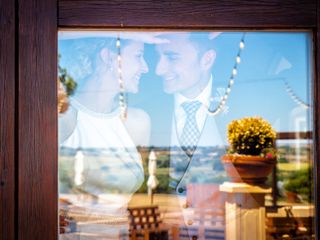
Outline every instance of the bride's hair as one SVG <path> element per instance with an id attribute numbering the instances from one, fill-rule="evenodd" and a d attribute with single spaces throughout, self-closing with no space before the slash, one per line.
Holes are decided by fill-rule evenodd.
<path id="1" fill-rule="evenodd" d="M 101 64 L 101 60 L 99 56 L 100 52 L 103 48 L 106 48 L 112 52 L 117 53 L 116 42 L 116 38 L 96 37 L 92 37 L 88 38 L 84 38 L 70 39 L 64 40 L 60 40 L 58 46 L 60 58 L 59 61 L 59 65 L 67 70 L 68 74 L 77 82 L 78 86 L 80 85 L 87 79 L 100 67 L 99 64 Z M 128 40 L 121 40 L 121 47 L 125 46 L 128 42 Z"/>

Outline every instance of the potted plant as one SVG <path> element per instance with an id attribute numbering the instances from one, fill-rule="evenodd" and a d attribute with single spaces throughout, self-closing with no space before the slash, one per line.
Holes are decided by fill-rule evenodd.
<path id="1" fill-rule="evenodd" d="M 69 75 L 66 69 L 62 67 L 58 63 L 58 111 L 59 113 L 63 113 L 68 110 L 69 104 L 68 97 L 72 95 L 73 95 L 74 92 L 77 86 L 77 84 L 73 78 Z M 58 57 L 59 61 L 60 59 L 60 54 Z"/>
<path id="2" fill-rule="evenodd" d="M 266 181 L 268 176 L 271 172 L 276 162 L 276 156 L 275 145 L 276 133 L 268 122 L 260 117 L 250 117 L 237 120 L 235 120 L 230 123 L 227 130 L 228 140 L 230 144 L 230 148 L 227 155 L 222 156 L 222 162 L 227 173 L 233 182 L 245 182 L 251 184 L 262 184 Z"/>
<path id="3" fill-rule="evenodd" d="M 286 192 L 287 200 L 289 202 L 298 202 L 302 200 L 307 202 L 311 202 L 312 181 L 311 173 L 311 169 L 308 167 L 291 172 L 285 180 L 284 184 L 284 188 Z"/>

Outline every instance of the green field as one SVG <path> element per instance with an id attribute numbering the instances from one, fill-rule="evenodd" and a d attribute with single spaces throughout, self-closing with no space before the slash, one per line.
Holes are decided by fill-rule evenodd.
<path id="1" fill-rule="evenodd" d="M 298 165 L 295 163 L 277 163 L 277 169 L 281 171 L 292 171 L 301 169 L 305 169 L 309 167 L 310 165 L 310 163 L 301 163 Z"/>

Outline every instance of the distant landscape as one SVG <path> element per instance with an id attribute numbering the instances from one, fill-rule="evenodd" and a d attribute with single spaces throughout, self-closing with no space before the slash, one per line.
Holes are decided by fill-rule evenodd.
<path id="1" fill-rule="evenodd" d="M 170 191 L 168 187 L 169 181 L 170 157 L 176 154 L 180 154 L 178 147 L 136 147 L 141 155 L 144 169 L 144 182 L 138 190 L 137 193 L 147 193 L 147 187 L 146 183 L 149 177 L 148 168 L 148 158 L 152 149 L 155 153 L 157 158 L 157 167 L 156 176 L 159 182 L 158 186 L 154 191 L 154 193 L 167 193 Z M 277 165 L 278 173 L 278 180 L 285 183 L 286 179 L 292 172 L 308 168 L 312 165 L 312 145 L 310 144 L 299 145 L 298 147 L 294 144 L 286 144 L 277 147 L 278 157 L 278 161 Z M 226 148 L 220 147 L 198 147 L 198 156 L 196 156 L 198 163 L 198 172 L 199 176 L 207 175 L 203 183 L 207 183 L 220 184 L 228 180 L 220 160 L 220 157 L 226 153 Z M 73 163 L 76 152 L 72 149 L 60 148 L 59 169 L 60 191 L 65 192 L 73 191 L 74 183 L 73 185 L 74 170 Z M 86 149 L 82 150 L 91 156 L 93 158 L 99 155 L 99 149 Z M 191 182 L 197 180 L 197 176 L 190 180 Z"/>

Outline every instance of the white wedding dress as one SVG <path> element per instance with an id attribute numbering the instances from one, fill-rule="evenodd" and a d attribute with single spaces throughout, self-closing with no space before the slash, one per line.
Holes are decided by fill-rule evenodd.
<path id="1" fill-rule="evenodd" d="M 66 215 L 74 218 L 77 223 L 77 232 L 64 234 L 60 235 L 60 239 L 120 239 L 121 232 L 126 232 L 128 227 L 127 214 L 127 205 L 130 200 L 133 193 L 138 190 L 143 182 L 144 176 L 141 157 L 127 131 L 121 119 L 117 110 L 108 114 L 95 113 L 82 106 L 79 102 L 72 100 L 70 105 L 77 110 L 77 118 L 75 127 L 72 133 L 60 146 L 59 169 L 60 185 L 65 181 L 69 182 L 70 189 L 60 186 L 60 193 L 60 197 L 68 200 L 71 204 L 65 207 L 61 206 L 60 209 L 65 209 Z M 61 176 L 63 172 L 68 173 Z M 59 126 L 62 130 L 64 126 Z"/>

